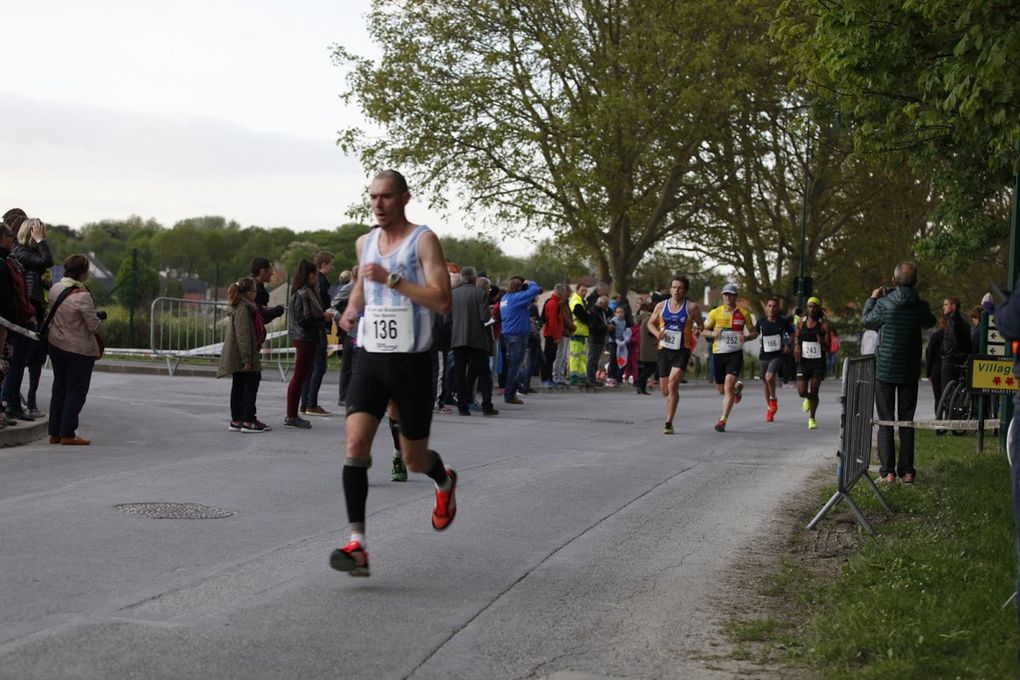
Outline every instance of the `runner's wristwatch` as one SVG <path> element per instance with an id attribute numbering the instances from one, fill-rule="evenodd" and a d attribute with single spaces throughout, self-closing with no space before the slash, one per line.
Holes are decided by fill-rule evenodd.
<path id="1" fill-rule="evenodd" d="M 387 287 L 392 289 L 397 287 L 402 279 L 402 275 L 398 272 L 391 272 L 388 277 L 387 282 Z"/>

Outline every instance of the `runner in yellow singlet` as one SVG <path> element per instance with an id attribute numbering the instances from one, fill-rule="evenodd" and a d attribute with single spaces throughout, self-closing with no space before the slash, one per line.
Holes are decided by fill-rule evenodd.
<path id="1" fill-rule="evenodd" d="M 737 285 L 729 283 L 722 288 L 723 304 L 710 311 L 705 322 L 703 335 L 713 339 L 713 358 L 715 373 L 715 380 L 719 393 L 723 398 L 722 414 L 715 426 L 716 431 L 724 433 L 728 417 L 734 404 L 740 402 L 743 383 L 739 380 L 743 367 L 743 345 L 746 340 L 754 339 L 758 334 L 749 311 L 736 305 Z"/>

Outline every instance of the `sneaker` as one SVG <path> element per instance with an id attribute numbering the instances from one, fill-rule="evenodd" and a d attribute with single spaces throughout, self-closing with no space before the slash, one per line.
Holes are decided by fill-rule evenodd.
<path id="1" fill-rule="evenodd" d="M 915 475 L 911 473 L 904 473 L 901 478 L 901 482 L 904 484 L 913 484 L 915 480 Z"/>
<path id="2" fill-rule="evenodd" d="M 768 400 L 768 411 L 773 415 L 777 412 L 778 408 L 778 400 L 774 398 Z"/>
<path id="3" fill-rule="evenodd" d="M 895 483 L 896 477 L 894 473 L 889 473 L 883 476 L 880 476 L 879 481 L 880 483 L 889 484 Z"/>
<path id="4" fill-rule="evenodd" d="M 773 422 L 774 420 L 774 411 L 770 410 L 767 410 L 765 414 L 765 422 Z"/>
<path id="5" fill-rule="evenodd" d="M 609 387 L 615 387 L 619 385 L 618 381 L 614 379 L 611 378 L 606 381 L 605 385 Z"/>
<path id="6" fill-rule="evenodd" d="M 345 546 L 334 550 L 330 556 L 330 566 L 337 571 L 347 572 L 351 577 L 366 577 L 370 576 L 368 554 L 359 541 L 350 541 Z"/>
<path id="7" fill-rule="evenodd" d="M 45 416 L 43 412 L 36 408 L 30 408 L 25 411 L 29 416 L 35 419 L 39 419 Z"/>
<path id="8" fill-rule="evenodd" d="M 261 421 L 256 418 L 253 422 L 261 427 L 263 431 L 267 432 L 272 430 L 273 428 L 269 425 Z"/>
<path id="9" fill-rule="evenodd" d="M 452 522 L 456 515 L 456 499 L 457 473 L 447 465 L 446 470 L 451 480 L 451 485 L 449 491 L 442 491 L 437 489 L 435 493 L 435 503 L 432 515 L 432 525 L 435 530 L 440 531 L 446 529 Z"/>
<path id="10" fill-rule="evenodd" d="M 242 425 L 241 430 L 242 433 L 262 433 L 266 430 L 255 422 L 247 422 Z"/>
<path id="11" fill-rule="evenodd" d="M 437 412 L 443 414 L 451 414 L 453 411 L 449 406 L 443 405 L 437 406 Z"/>
<path id="12" fill-rule="evenodd" d="M 497 416 L 499 413 L 499 411 L 490 405 L 486 407 L 484 405 L 482 408 L 482 414 L 485 416 Z"/>
<path id="13" fill-rule="evenodd" d="M 549 389 L 554 388 L 558 385 L 558 384 L 551 380 L 541 381 L 541 387 Z"/>
<path id="14" fill-rule="evenodd" d="M 805 398 L 802 403 L 802 411 L 806 413 L 810 411 L 810 402 L 808 398 Z"/>
<path id="15" fill-rule="evenodd" d="M 521 405 L 525 403 L 515 396 L 513 396 L 504 399 L 505 403 L 510 404 L 517 405 Z"/>
<path id="16" fill-rule="evenodd" d="M 469 411 L 474 412 L 480 412 L 482 411 L 482 407 L 478 404 L 474 402 L 470 402 L 468 406 Z"/>
<path id="17" fill-rule="evenodd" d="M 674 435 L 674 430 L 671 422 L 665 422 L 663 430 L 663 435 Z"/>
<path id="18" fill-rule="evenodd" d="M 228 424 L 228 431 L 235 432 L 240 432 L 242 429 L 242 425 L 241 421 L 230 421 Z"/>
<path id="19" fill-rule="evenodd" d="M 284 426 L 288 428 L 305 429 L 311 429 L 311 425 L 310 422 L 298 416 L 291 418 L 289 417 L 284 419 Z"/>
<path id="20" fill-rule="evenodd" d="M 808 422 L 808 428 L 812 430 L 817 429 L 817 423 L 815 419 L 809 417 Z"/>
<path id="21" fill-rule="evenodd" d="M 402 459 L 400 452 L 395 451 L 392 459 L 391 476 L 391 481 L 398 482 L 406 482 L 408 479 L 407 469 L 405 464 Z"/>
<path id="22" fill-rule="evenodd" d="M 459 415 L 464 416 L 470 416 L 471 414 L 471 410 L 467 407 L 463 407 L 465 408 L 458 408 L 458 411 Z"/>
<path id="23" fill-rule="evenodd" d="M 737 381 L 734 385 L 733 391 L 734 397 L 734 403 L 739 403 L 742 399 L 742 391 L 744 386 L 741 381 Z"/>
<path id="24" fill-rule="evenodd" d="M 715 425 L 715 430 L 718 432 L 725 432 L 726 421 L 720 418 Z"/>
<path id="25" fill-rule="evenodd" d="M 302 412 L 305 414 L 311 416 L 324 417 L 328 417 L 332 415 L 332 413 L 325 410 L 319 406 L 311 406 L 313 407 L 308 407 Z"/>

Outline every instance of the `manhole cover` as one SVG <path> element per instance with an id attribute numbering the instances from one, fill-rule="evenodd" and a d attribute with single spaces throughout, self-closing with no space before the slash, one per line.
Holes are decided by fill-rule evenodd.
<path id="1" fill-rule="evenodd" d="M 233 512 L 210 506 L 193 503 L 144 502 L 120 504 L 113 506 L 116 510 L 153 519 L 212 519 L 223 518 L 233 516 Z"/>

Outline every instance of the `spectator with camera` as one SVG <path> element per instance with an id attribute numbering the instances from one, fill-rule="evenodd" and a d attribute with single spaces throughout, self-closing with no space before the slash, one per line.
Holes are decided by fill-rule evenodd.
<path id="1" fill-rule="evenodd" d="M 51 289 L 50 296 L 52 307 L 47 336 L 53 371 L 53 381 L 49 417 L 49 440 L 51 444 L 74 445 L 89 445 L 90 440 L 79 437 L 76 431 L 79 423 L 79 415 L 86 401 L 95 362 L 102 354 L 102 346 L 99 334 L 106 313 L 96 311 L 94 298 L 85 283 L 89 277 L 89 259 L 83 254 L 73 254 L 63 261 L 64 275 Z"/>
<path id="2" fill-rule="evenodd" d="M 876 408 L 879 419 L 885 421 L 913 421 L 917 401 L 923 329 L 932 327 L 936 321 L 927 302 L 920 298 L 915 288 L 917 280 L 916 264 L 904 261 L 896 266 L 893 278 L 894 288 L 877 287 L 864 305 L 862 323 L 865 329 L 880 331 L 880 339 L 875 352 L 877 365 L 875 396 Z M 912 484 L 917 473 L 914 464 L 914 428 L 899 426 L 900 454 L 897 466 L 893 426 L 879 426 L 878 451 L 881 463 L 880 482 L 893 483 L 899 477 L 903 483 Z"/>

